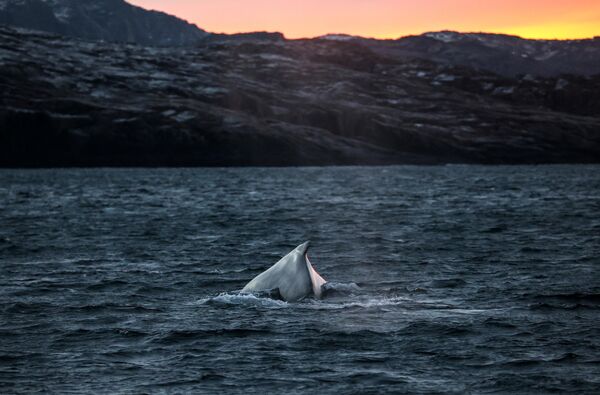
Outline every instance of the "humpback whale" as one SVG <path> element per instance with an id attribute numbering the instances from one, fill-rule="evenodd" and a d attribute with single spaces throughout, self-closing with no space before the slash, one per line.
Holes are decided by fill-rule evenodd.
<path id="1" fill-rule="evenodd" d="M 264 292 L 275 292 L 279 294 L 283 300 L 290 302 L 298 301 L 308 296 L 313 295 L 317 298 L 321 299 L 323 292 L 323 286 L 327 282 L 316 272 L 306 254 L 311 242 L 306 242 L 296 248 L 280 260 L 270 268 L 253 279 L 242 289 L 241 293 Z"/>

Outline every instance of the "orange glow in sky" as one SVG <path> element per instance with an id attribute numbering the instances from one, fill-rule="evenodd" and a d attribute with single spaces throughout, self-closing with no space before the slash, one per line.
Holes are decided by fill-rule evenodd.
<path id="1" fill-rule="evenodd" d="M 196 24 L 207 31 L 229 33 L 257 31 L 281 31 L 289 38 L 313 37 L 330 33 L 341 33 L 380 38 L 393 38 L 430 31 L 451 30 L 466 32 L 485 32 L 515 34 L 528 38 L 588 38 L 600 35 L 600 0 L 129 0 L 129 2 L 147 8 L 168 12 Z"/>

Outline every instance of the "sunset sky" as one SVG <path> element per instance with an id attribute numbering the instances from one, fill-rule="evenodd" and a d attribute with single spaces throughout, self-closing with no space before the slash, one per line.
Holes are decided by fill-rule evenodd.
<path id="1" fill-rule="evenodd" d="M 600 0 L 352 0 L 129 0 L 130 3 L 171 13 L 194 23 L 207 31 L 230 33 L 256 31 L 281 31 L 289 38 L 312 37 L 329 33 L 342 33 L 380 38 L 395 38 L 406 35 L 447 29 L 468 32 L 489 32 L 515 34 L 528 38 L 586 38 L 600 35 Z"/>

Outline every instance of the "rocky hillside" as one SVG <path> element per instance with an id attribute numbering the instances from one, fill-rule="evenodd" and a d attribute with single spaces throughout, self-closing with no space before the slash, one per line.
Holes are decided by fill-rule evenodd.
<path id="1" fill-rule="evenodd" d="M 483 71 L 424 60 L 384 56 L 358 43 L 323 39 L 288 41 L 276 36 L 241 36 L 235 40 L 214 38 L 195 48 L 157 48 L 123 44 L 88 42 L 0 27 L 0 166 L 179 165 L 290 165 L 434 163 L 531 163 L 600 162 L 600 76 L 504 77 Z"/>
<path id="2" fill-rule="evenodd" d="M 583 40 L 529 40 L 514 36 L 498 34 L 472 33 L 461 33 L 449 31 L 443 31 L 401 38 L 397 40 L 377 40 L 341 35 L 325 36 L 324 39 L 350 41 L 364 45 L 380 55 L 401 59 L 418 58 L 456 66 L 464 66 L 484 70 L 511 77 L 528 74 L 536 76 L 557 76 L 561 74 L 592 75 L 600 74 L 600 37 Z"/>
<path id="3" fill-rule="evenodd" d="M 450 31 L 441 31 L 406 37 L 395 40 L 379 40 L 343 35 L 328 35 L 321 38 L 332 41 L 352 42 L 366 47 L 378 55 L 403 61 L 416 58 L 452 66 L 462 66 L 488 71 L 508 77 L 523 75 L 554 77 L 564 74 L 591 76 L 600 73 L 600 37 L 586 40 L 529 40 L 510 35 L 478 33 L 461 33 Z M 178 18 L 159 12 L 146 10 L 132 5 L 123 0 L 0 0 L 0 24 L 48 32 L 89 40 L 98 40 L 154 46 L 194 46 L 203 40 L 235 41 L 251 39 L 273 40 L 283 38 L 281 34 L 264 32 L 230 35 L 208 34 L 196 26 Z"/>
<path id="4" fill-rule="evenodd" d="M 201 29 L 178 18 L 160 12 L 150 11 L 129 4 L 123 0 L 0 0 L 0 24 L 8 25 L 43 31 L 85 39 L 133 43 L 145 45 L 166 46 L 177 46 L 194 45 L 207 34 Z"/>

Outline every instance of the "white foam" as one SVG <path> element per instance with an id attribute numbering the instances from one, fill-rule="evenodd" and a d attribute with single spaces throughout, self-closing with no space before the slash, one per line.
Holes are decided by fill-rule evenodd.
<path id="1" fill-rule="evenodd" d="M 396 311 L 401 311 L 409 315 L 422 316 L 451 317 L 459 315 L 477 315 L 491 312 L 488 310 L 461 308 L 441 301 L 431 300 L 416 300 L 406 296 L 387 296 L 365 295 L 360 297 L 352 296 L 344 297 L 344 299 L 335 298 L 320 300 L 309 298 L 297 303 L 290 303 L 265 297 L 261 297 L 253 294 L 231 293 L 222 293 L 216 296 L 206 297 L 193 302 L 200 305 L 214 304 L 218 305 L 258 307 L 269 309 L 288 309 L 318 311 L 323 310 L 368 309 L 392 309 Z"/>
<path id="2" fill-rule="evenodd" d="M 264 298 L 251 294 L 244 294 L 238 293 L 234 294 L 222 293 L 216 296 L 203 298 L 197 301 L 198 304 L 202 304 L 215 303 L 231 305 L 250 305 L 267 307 L 278 308 L 284 308 L 289 306 L 288 302 L 268 298 Z"/>
<path id="3" fill-rule="evenodd" d="M 367 309 L 402 305 L 408 303 L 412 303 L 410 299 L 402 297 L 374 297 L 369 298 L 363 298 L 359 299 L 351 298 L 341 301 L 316 300 L 312 299 L 308 300 L 303 303 L 296 304 L 295 307 L 302 309 L 319 310 L 340 310 L 352 308 L 360 308 Z"/>

